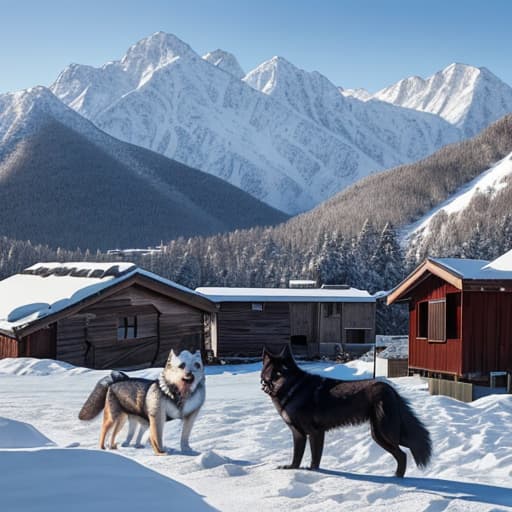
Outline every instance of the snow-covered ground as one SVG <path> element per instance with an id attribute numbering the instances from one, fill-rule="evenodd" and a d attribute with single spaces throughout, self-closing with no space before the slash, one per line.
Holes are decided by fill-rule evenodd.
<path id="1" fill-rule="evenodd" d="M 120 448 L 117 452 L 97 450 L 100 418 L 86 423 L 78 420 L 77 413 L 96 381 L 108 372 L 76 368 L 54 361 L 26 359 L 7 359 L 0 363 L 0 511 L 137 511 L 207 510 L 238 511 L 298 510 L 389 511 L 489 511 L 512 510 L 512 395 L 493 395 L 468 404 L 444 397 L 429 396 L 424 382 L 417 378 L 392 379 L 393 383 L 410 402 L 431 431 L 434 448 L 433 462 L 426 471 L 417 470 L 409 454 L 408 469 L 404 480 L 393 477 L 395 465 L 391 457 L 371 440 L 367 424 L 328 433 L 320 472 L 276 470 L 277 465 L 289 462 L 292 446 L 291 435 L 259 385 L 259 364 L 212 367 L 207 368 L 207 398 L 191 436 L 191 445 L 198 453 L 182 454 L 179 449 L 180 422 L 166 424 L 164 439 L 170 453 L 164 457 L 154 456 L 150 448 Z M 371 363 L 354 362 L 347 365 L 320 363 L 303 364 L 304 369 L 339 378 L 364 378 L 371 374 Z M 158 369 L 133 372 L 137 376 L 157 377 Z"/>

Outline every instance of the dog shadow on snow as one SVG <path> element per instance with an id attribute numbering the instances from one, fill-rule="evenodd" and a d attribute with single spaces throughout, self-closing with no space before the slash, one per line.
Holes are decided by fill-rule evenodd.
<path id="1" fill-rule="evenodd" d="M 512 489 L 508 488 L 484 484 L 430 478 L 410 477 L 401 478 L 351 473 L 333 470 L 319 469 L 318 473 L 330 476 L 336 476 L 356 481 L 376 483 L 377 484 L 392 484 L 415 491 L 421 492 L 424 491 L 439 495 L 439 497 L 448 500 L 457 499 L 470 502 L 482 503 L 500 506 L 512 506 Z"/>

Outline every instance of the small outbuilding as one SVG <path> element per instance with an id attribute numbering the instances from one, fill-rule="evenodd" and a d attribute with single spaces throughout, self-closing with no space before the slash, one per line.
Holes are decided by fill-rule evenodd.
<path id="1" fill-rule="evenodd" d="M 171 348 L 195 350 L 204 349 L 205 335 L 205 321 L 216 308 L 212 302 L 192 290 L 139 268 L 131 263 L 78 263 L 39 263 L 0 282 L 0 357 L 33 357 L 58 359 L 76 365 L 94 368 L 131 368 L 163 365 Z"/>
<path id="2" fill-rule="evenodd" d="M 375 377 L 385 377 L 390 378 L 408 376 L 408 340 L 407 336 L 377 336 L 376 345 L 377 352 L 375 356 Z"/>
<path id="3" fill-rule="evenodd" d="M 363 353 L 371 347 L 375 339 L 375 298 L 365 291 L 342 285 L 334 285 L 329 287 L 317 288 L 251 288 L 207 287 L 197 288 L 195 291 L 217 304 L 217 311 L 211 316 L 211 349 L 216 357 L 261 356 L 263 346 L 278 347 L 289 343 L 296 354 L 315 356 L 322 354 L 335 355 L 336 350 L 351 351 Z"/>
<path id="4" fill-rule="evenodd" d="M 493 376 L 512 371 L 512 250 L 491 262 L 483 260 L 448 258 L 428 258 L 390 293 L 387 300 L 388 304 L 406 301 L 409 305 L 409 372 L 442 379 L 489 385 Z"/>

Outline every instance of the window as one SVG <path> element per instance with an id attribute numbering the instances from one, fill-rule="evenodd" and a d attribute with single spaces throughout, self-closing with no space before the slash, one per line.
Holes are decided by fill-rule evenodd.
<path id="1" fill-rule="evenodd" d="M 253 311 L 262 312 L 263 310 L 263 304 L 261 303 L 252 303 L 251 306 L 251 310 Z"/>
<path id="2" fill-rule="evenodd" d="M 456 339 L 460 337 L 459 331 L 459 327 L 458 312 L 460 304 L 460 293 L 449 293 L 446 297 L 446 339 Z"/>
<path id="3" fill-rule="evenodd" d="M 418 304 L 417 313 L 417 338 L 428 338 L 428 302 L 422 302 Z"/>
<path id="4" fill-rule="evenodd" d="M 322 305 L 323 307 L 323 316 L 326 317 L 337 317 L 341 316 L 341 303 L 326 303 Z"/>
<path id="5" fill-rule="evenodd" d="M 128 339 L 132 339 L 137 338 L 137 316 L 130 316 L 126 317 L 119 317 L 118 322 L 117 334 L 118 340 Z"/>
<path id="6" fill-rule="evenodd" d="M 367 329 L 346 329 L 345 332 L 345 342 L 350 344 L 351 343 L 365 343 L 366 339 L 366 335 Z"/>

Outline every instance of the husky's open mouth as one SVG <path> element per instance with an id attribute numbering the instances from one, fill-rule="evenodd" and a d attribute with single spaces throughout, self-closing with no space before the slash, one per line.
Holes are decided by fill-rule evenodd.
<path id="1" fill-rule="evenodd" d="M 186 376 L 182 377 L 182 381 L 186 383 L 187 384 L 192 384 L 195 379 L 194 375 L 189 375 L 191 376 Z"/>

